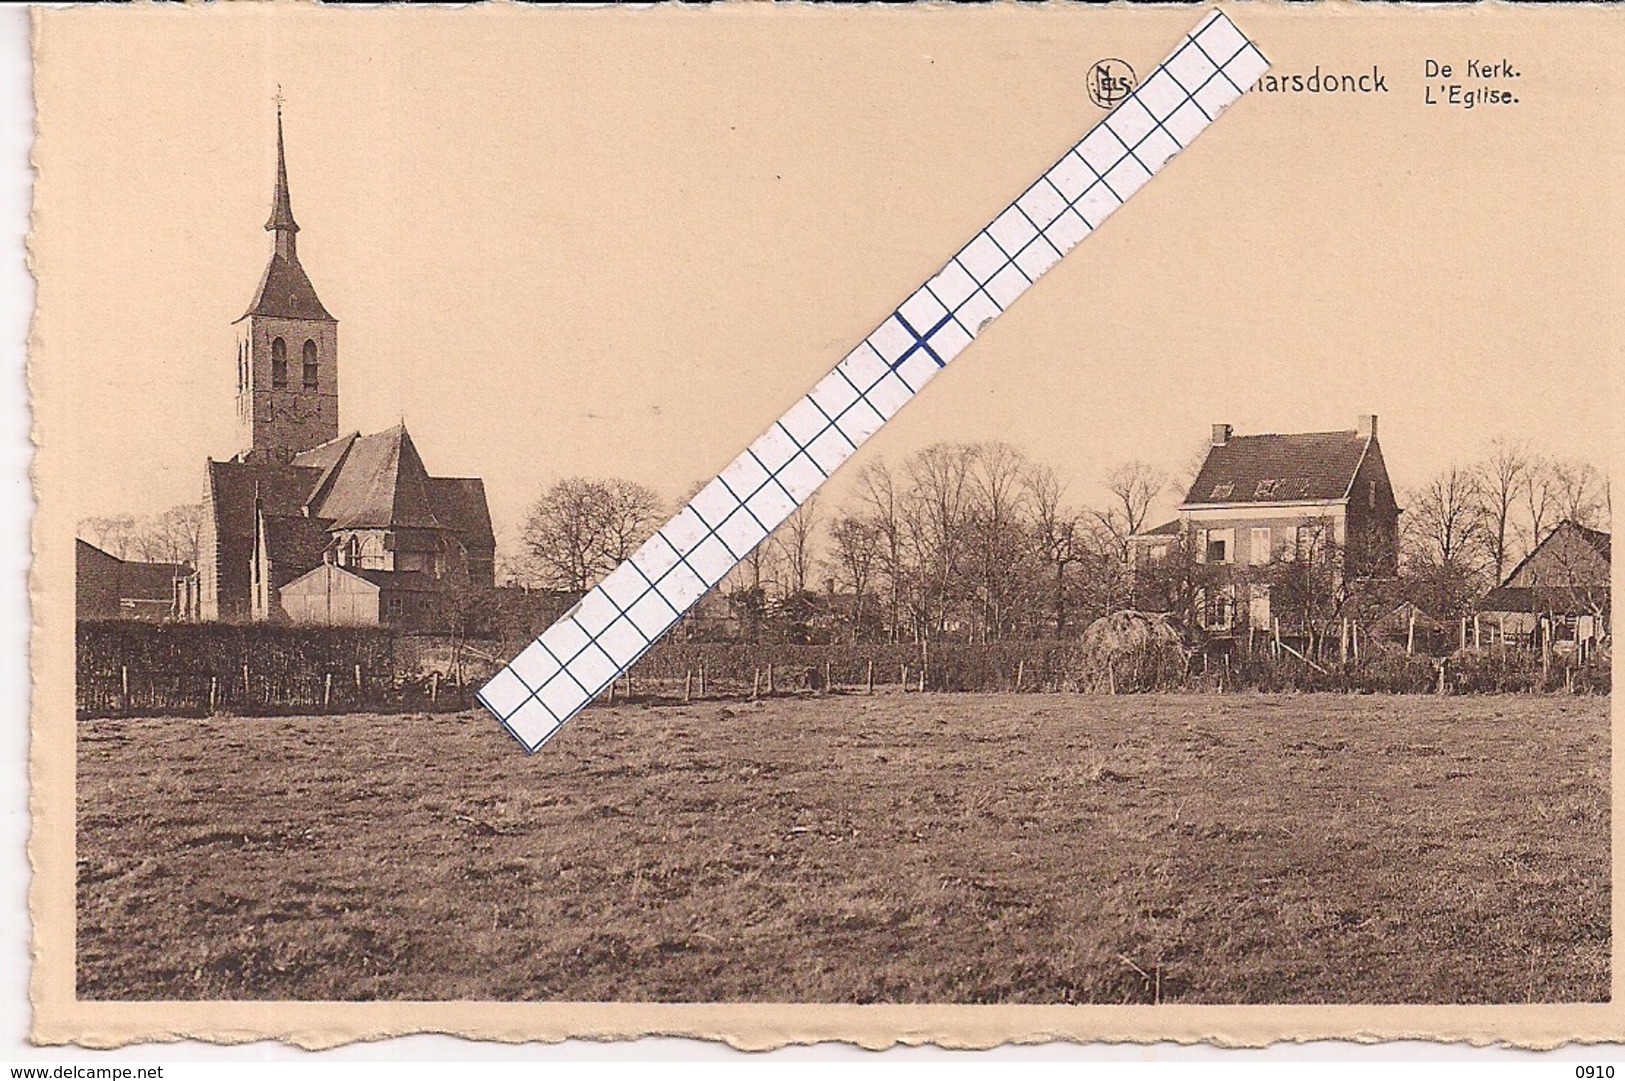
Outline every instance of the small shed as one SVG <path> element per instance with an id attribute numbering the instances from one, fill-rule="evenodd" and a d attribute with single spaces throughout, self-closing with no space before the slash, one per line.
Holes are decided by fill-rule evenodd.
<path id="1" fill-rule="evenodd" d="M 445 594 L 438 580 L 426 572 L 386 571 L 347 567 L 325 563 L 284 585 L 279 592 L 282 609 L 289 621 L 296 624 L 338 626 L 384 626 L 405 629 L 433 629 L 441 626 Z"/>

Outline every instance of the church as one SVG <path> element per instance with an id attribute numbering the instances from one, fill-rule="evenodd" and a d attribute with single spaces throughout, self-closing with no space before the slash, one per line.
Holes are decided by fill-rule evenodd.
<path id="1" fill-rule="evenodd" d="M 279 107 L 275 187 L 267 230 L 275 236 L 270 258 L 247 310 L 236 322 L 238 453 L 224 461 L 208 459 L 197 575 L 182 587 L 181 610 L 195 620 L 385 626 L 428 631 L 447 629 L 470 592 L 494 585 L 494 535 L 481 479 L 430 476 L 404 424 L 373 434 L 339 433 L 338 322 L 323 305 L 298 257 Z"/>

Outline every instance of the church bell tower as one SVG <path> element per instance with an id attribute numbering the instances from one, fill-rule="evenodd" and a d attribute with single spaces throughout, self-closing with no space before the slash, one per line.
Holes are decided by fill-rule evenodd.
<path id="1" fill-rule="evenodd" d="M 284 150 L 280 99 L 277 110 L 277 161 L 272 210 L 264 229 L 275 234 L 272 253 L 249 309 L 237 321 L 237 413 L 240 459 L 280 461 L 338 437 L 337 322 L 324 308 L 298 258 L 296 240 L 299 228 L 292 214 Z"/>

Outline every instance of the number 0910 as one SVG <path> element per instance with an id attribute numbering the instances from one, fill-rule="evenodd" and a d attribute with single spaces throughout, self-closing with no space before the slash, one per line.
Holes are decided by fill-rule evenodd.
<path id="1" fill-rule="evenodd" d="M 1595 1066 L 1584 1065 L 1576 1067 L 1576 1078 L 1585 1081 L 1603 1081 L 1614 1078 L 1615 1072 L 1613 1065 Z"/>

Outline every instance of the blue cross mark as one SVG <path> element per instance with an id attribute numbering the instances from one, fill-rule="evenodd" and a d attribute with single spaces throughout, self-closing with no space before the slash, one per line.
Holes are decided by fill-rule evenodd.
<path id="1" fill-rule="evenodd" d="M 946 362 L 932 349 L 927 340 L 954 318 L 951 311 L 923 334 L 915 330 L 899 309 L 893 314 L 899 323 L 914 339 L 914 343 L 889 366 L 894 372 L 915 352 L 923 349 L 939 368 L 945 367 Z"/>

